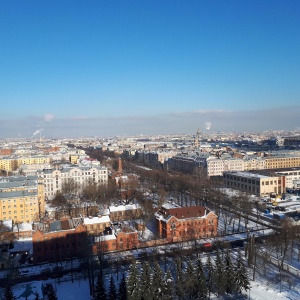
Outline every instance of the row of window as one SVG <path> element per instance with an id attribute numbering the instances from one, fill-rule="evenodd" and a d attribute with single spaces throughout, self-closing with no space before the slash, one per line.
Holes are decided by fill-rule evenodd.
<path id="1" fill-rule="evenodd" d="M 270 181 L 262 181 L 262 185 L 264 186 L 265 185 L 273 185 L 273 181 L 275 185 L 277 184 L 277 180 L 273 180 L 275 181 L 272 180 Z M 281 180 L 278 180 L 278 184 L 281 184 Z"/>
<path id="2" fill-rule="evenodd" d="M 36 205 L 36 202 L 31 203 L 33 202 L 29 203 L 30 204 L 25 204 L 25 207 L 34 206 Z M 13 206 L 9 205 L 8 204 L 7 209 L 11 209 L 11 207 Z M 21 204 L 20 203 L 19 208 L 23 208 L 23 204 Z M 6 210 L 6 206 L 2 206 L 3 210 Z M 14 205 L 14 208 L 17 208 L 17 205 Z"/>
<path id="3" fill-rule="evenodd" d="M 22 213 L 20 214 L 24 213 L 24 210 L 20 210 L 18 213 L 18 210 L 14 210 L 14 214 Z M 1 214 L 6 215 L 8 213 L 9 215 L 12 214 L 12 211 L 8 211 L 8 212 L 4 212 Z M 36 211 L 37 210 L 35 207 L 34 209 L 30 209 L 30 211 Z M 28 209 L 26 209 L 25 211 L 27 214 L 28 210 Z"/>
<path id="4" fill-rule="evenodd" d="M 2 204 L 7 204 L 5 203 L 9 204 L 13 202 L 14 203 L 27 201 L 26 202 L 34 201 L 37 199 L 35 198 L 28 198 L 24 199 L 25 198 L 21 199 L 13 199 L 15 200 L 8 199 L 4 199 L 2 200 Z"/>
<path id="5" fill-rule="evenodd" d="M 60 176 L 63 178 L 64 177 L 68 178 L 72 178 L 77 176 L 90 175 L 94 175 L 94 177 L 97 173 L 97 175 L 101 175 L 106 174 L 106 171 L 100 171 L 96 173 L 88 171 L 84 172 L 76 172 L 78 171 L 71 173 L 66 173 L 65 175 L 63 172 Z M 52 178 L 53 174 L 44 174 L 44 178 Z M 59 175 L 55 174 L 56 177 L 59 177 Z"/>

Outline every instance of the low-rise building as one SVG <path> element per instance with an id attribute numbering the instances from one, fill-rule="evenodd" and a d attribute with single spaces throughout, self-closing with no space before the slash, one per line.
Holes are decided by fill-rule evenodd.
<path id="1" fill-rule="evenodd" d="M 140 206 L 137 204 L 129 204 L 127 205 L 110 206 L 109 208 L 110 214 L 110 218 L 112 222 L 116 222 L 131 219 L 135 219 L 140 217 L 142 213 Z"/>
<path id="2" fill-rule="evenodd" d="M 106 216 L 101 216 L 84 218 L 83 222 L 87 229 L 88 234 L 89 234 L 97 236 L 104 233 L 105 229 L 110 227 L 111 225 L 111 224 L 109 216 L 104 215 Z"/>
<path id="3" fill-rule="evenodd" d="M 155 214 L 157 222 L 158 233 L 161 238 L 165 238 L 171 241 L 177 241 L 184 240 L 195 239 L 203 237 L 211 237 L 217 235 L 218 219 L 216 215 L 211 211 L 206 208 L 201 206 L 183 207 L 177 207 L 172 204 L 164 204 Z"/>
<path id="4" fill-rule="evenodd" d="M 122 251 L 135 249 L 139 246 L 138 235 L 138 231 L 134 229 L 129 226 L 122 224 L 117 225 L 113 225 L 112 230 L 110 234 L 105 234 L 95 237 L 93 247 L 93 253 L 97 254 L 109 251 Z"/>

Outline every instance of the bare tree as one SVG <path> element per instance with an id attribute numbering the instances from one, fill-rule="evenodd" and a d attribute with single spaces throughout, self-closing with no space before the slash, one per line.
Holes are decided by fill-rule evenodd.
<path id="1" fill-rule="evenodd" d="M 58 191 L 55 196 L 52 200 L 51 202 L 52 206 L 58 207 L 59 206 L 64 206 L 67 202 L 67 200 L 63 194 L 59 191 Z"/>
<path id="2" fill-rule="evenodd" d="M 70 195 L 77 194 L 79 190 L 80 186 L 79 185 L 73 178 L 70 178 L 62 182 L 62 187 L 61 191 L 63 195 L 65 195 L 68 199 Z"/>

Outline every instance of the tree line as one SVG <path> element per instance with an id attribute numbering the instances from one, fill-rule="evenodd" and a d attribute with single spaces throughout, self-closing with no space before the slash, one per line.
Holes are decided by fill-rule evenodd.
<path id="1" fill-rule="evenodd" d="M 99 272 L 94 294 L 94 300 L 111 300 L 116 299 L 121 300 L 146 300 L 173 299 L 177 300 L 194 299 L 210 299 L 213 294 L 218 296 L 229 295 L 236 295 L 242 292 L 250 289 L 249 275 L 242 256 L 239 251 L 235 262 L 229 250 L 222 252 L 218 251 L 213 259 L 209 253 L 204 264 L 199 256 L 196 260 L 189 260 L 185 263 L 179 256 L 175 259 L 171 266 L 163 270 L 157 261 L 151 262 L 144 262 L 141 264 L 134 260 L 130 266 L 126 278 L 124 273 L 117 290 L 113 277 L 111 275 L 109 284 L 105 286 L 105 281 L 102 272 Z"/>

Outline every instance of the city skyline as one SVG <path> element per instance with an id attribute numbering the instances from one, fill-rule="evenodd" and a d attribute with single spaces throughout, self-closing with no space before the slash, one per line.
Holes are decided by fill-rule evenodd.
<path id="1" fill-rule="evenodd" d="M 130 2 L 118 1 L 110 2 L 56 1 L 42 3 L 36 1 L 1 3 L 0 18 L 0 33 L 2 38 L 0 80 L 1 93 L 0 137 L 31 137 L 38 129 L 46 137 L 194 133 L 197 128 L 206 131 L 206 122 L 211 122 L 210 131 L 234 131 L 293 130 L 300 127 L 299 116 L 300 109 L 299 102 L 300 90 L 298 82 L 300 77 L 299 38 L 300 21 L 297 15 L 300 5 L 298 1 L 257 1 L 245 2 L 237 1 L 191 2 L 173 1 Z"/>

